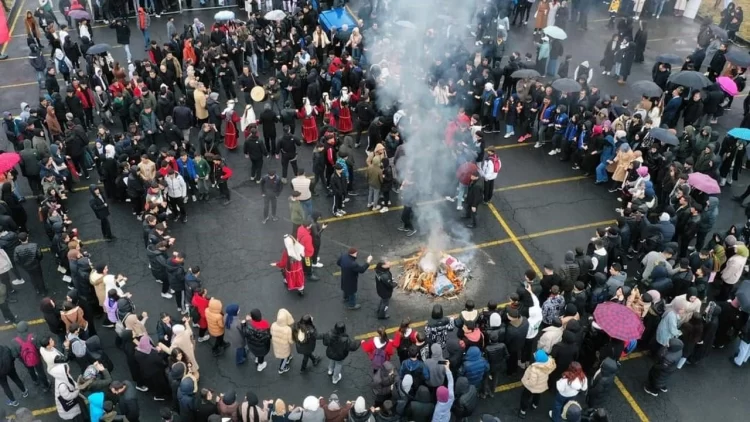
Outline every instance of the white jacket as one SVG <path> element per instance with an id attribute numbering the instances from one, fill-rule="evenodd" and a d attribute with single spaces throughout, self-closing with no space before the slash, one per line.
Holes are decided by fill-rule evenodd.
<path id="1" fill-rule="evenodd" d="M 167 184 L 167 193 L 170 198 L 181 198 L 187 196 L 187 188 L 185 182 L 183 178 L 180 174 L 175 174 L 174 178 L 170 176 L 164 177 Z"/>
<path id="2" fill-rule="evenodd" d="M 747 258 L 737 253 L 729 258 L 724 269 L 721 273 L 721 277 L 724 283 L 731 285 L 733 285 L 737 283 L 742 275 Z"/>
<path id="3" fill-rule="evenodd" d="M 581 391 L 587 391 L 587 381 L 584 377 L 583 383 L 577 379 L 575 379 L 569 383 L 569 380 L 565 378 L 561 378 L 557 381 L 556 386 L 559 394 L 564 397 L 569 398 L 577 396 Z"/>
<path id="4" fill-rule="evenodd" d="M 481 163 L 480 172 L 482 176 L 485 180 L 495 180 L 499 173 L 494 171 L 494 165 L 491 159 L 486 159 Z"/>

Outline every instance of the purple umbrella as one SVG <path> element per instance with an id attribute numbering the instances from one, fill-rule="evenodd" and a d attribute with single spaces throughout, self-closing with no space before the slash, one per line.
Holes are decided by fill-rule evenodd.
<path id="1" fill-rule="evenodd" d="M 84 10 L 73 10 L 68 13 L 69 17 L 76 20 L 84 20 L 82 19 L 90 20 L 90 13 Z"/>
<path id="2" fill-rule="evenodd" d="M 613 338 L 625 341 L 638 340 L 644 332 L 645 328 L 639 316 L 629 308 L 623 305 L 613 302 L 605 302 L 598 305 L 594 312 L 594 319 L 604 332 Z"/>
<path id="3" fill-rule="evenodd" d="M 709 176 L 702 173 L 698 172 L 696 173 L 690 173 L 688 180 L 688 184 L 692 187 L 701 191 L 709 195 L 718 194 L 721 192 L 720 186 L 716 180 Z"/>

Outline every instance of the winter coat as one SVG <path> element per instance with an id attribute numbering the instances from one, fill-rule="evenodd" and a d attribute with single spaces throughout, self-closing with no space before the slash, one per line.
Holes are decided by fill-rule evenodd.
<path id="1" fill-rule="evenodd" d="M 417 390 L 414 399 L 409 404 L 406 411 L 408 417 L 407 420 L 415 422 L 430 422 L 434 413 L 435 405 L 432 400 L 429 390 L 426 386 L 420 386 Z"/>
<path id="2" fill-rule="evenodd" d="M 618 370 L 618 364 L 611 358 L 607 356 L 602 363 L 600 368 L 593 377 L 589 379 L 589 385 L 587 399 L 587 403 L 589 407 L 594 408 L 602 407 L 606 400 L 607 392 L 611 389 L 614 384 L 615 377 Z"/>
<path id="3" fill-rule="evenodd" d="M 453 375 L 449 370 L 446 374 L 448 381 L 447 387 L 449 396 L 447 402 L 436 402 L 432 418 L 432 422 L 450 422 L 451 418 L 451 412 L 455 399 L 455 392 Z"/>
<path id="4" fill-rule="evenodd" d="M 69 366 L 66 362 L 65 364 L 60 364 L 50 368 L 49 373 L 54 379 L 55 397 L 56 410 L 61 420 L 72 420 L 79 416 L 82 412 L 79 403 L 75 401 L 79 395 L 79 391 L 75 382 L 69 374 Z"/>
<path id="5" fill-rule="evenodd" d="M 180 293 L 185 290 L 185 279 L 186 273 L 184 268 L 184 264 L 177 262 L 176 258 L 172 257 L 167 261 L 166 265 L 167 279 L 169 283 L 170 288 L 176 292 Z"/>
<path id="6" fill-rule="evenodd" d="M 387 360 L 380 369 L 374 374 L 371 386 L 373 393 L 376 397 L 381 396 L 385 396 L 389 397 L 392 393 L 393 388 L 399 384 L 400 380 L 397 371 L 395 371 L 394 365 Z"/>
<path id="7" fill-rule="evenodd" d="M 536 362 L 527 367 L 522 378 L 521 382 L 526 389 L 535 394 L 540 394 L 548 390 L 548 380 L 550 375 L 556 368 L 556 363 L 554 359 L 550 357 L 547 362 L 542 363 Z"/>
<path id="8" fill-rule="evenodd" d="M 391 271 L 387 268 L 376 268 L 375 273 L 376 289 L 378 296 L 382 299 L 391 299 L 393 291 L 398 284 L 393 278 Z"/>
<path id="9" fill-rule="evenodd" d="M 360 343 L 350 338 L 348 334 L 338 332 L 335 328 L 328 333 L 322 335 L 321 337 L 326 348 L 326 356 L 331 360 L 340 362 L 346 359 L 349 353 L 355 351 L 360 347 Z"/>
<path id="10" fill-rule="evenodd" d="M 305 325 L 295 323 L 292 328 L 293 338 L 296 348 L 297 353 L 304 355 L 312 355 L 315 349 L 317 337 L 318 337 L 317 330 L 313 324 Z"/>
<path id="11" fill-rule="evenodd" d="M 243 336 L 249 350 L 254 356 L 259 357 L 265 356 L 269 353 L 271 346 L 271 337 L 270 326 L 266 320 L 262 320 L 260 321 L 242 321 L 239 329 Z"/>
<path id="12" fill-rule="evenodd" d="M 357 292 L 358 288 L 358 276 L 368 270 L 368 264 L 361 264 L 357 263 L 356 259 L 357 258 L 345 253 L 340 256 L 336 264 L 341 268 L 341 289 L 346 296 L 349 296 Z"/>
<path id="13" fill-rule="evenodd" d="M 208 324 L 208 331 L 210 335 L 216 337 L 224 334 L 225 330 L 225 326 L 222 302 L 216 298 L 211 298 L 208 307 L 205 312 L 205 316 Z"/>
<path id="14" fill-rule="evenodd" d="M 470 384 L 479 387 L 485 374 L 489 371 L 489 363 L 482 357 L 480 349 L 472 346 L 467 351 L 464 357 L 461 373 L 468 379 Z"/>
<path id="15" fill-rule="evenodd" d="M 660 350 L 658 354 L 657 361 L 651 368 L 648 375 L 650 387 L 667 389 L 667 383 L 672 374 L 677 371 L 677 364 L 682 355 L 683 343 L 678 339 L 674 338 L 669 341 L 669 346 Z"/>
<path id="16" fill-rule="evenodd" d="M 292 334 L 292 325 L 295 323 L 292 316 L 285 308 L 280 308 L 277 314 L 277 319 L 271 326 L 270 330 L 274 356 L 279 359 L 283 359 L 287 358 L 292 354 L 291 345 L 295 343 Z"/>

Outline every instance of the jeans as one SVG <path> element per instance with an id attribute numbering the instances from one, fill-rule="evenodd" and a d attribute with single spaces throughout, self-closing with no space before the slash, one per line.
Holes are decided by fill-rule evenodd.
<path id="1" fill-rule="evenodd" d="M 123 48 L 126 54 L 126 57 L 129 64 L 132 60 L 132 57 L 130 49 L 129 44 L 125 44 L 124 43 Z"/>
<path id="2" fill-rule="evenodd" d="M 738 348 L 737 355 L 734 359 L 734 363 L 739 366 L 745 363 L 750 357 L 750 344 L 740 339 Z"/>
<path id="3" fill-rule="evenodd" d="M 198 178 L 197 183 L 198 192 L 201 194 L 205 194 L 207 195 L 209 193 L 210 181 L 208 178 Z"/>
<path id="4" fill-rule="evenodd" d="M 258 75 L 258 56 L 254 54 L 248 57 L 248 61 L 250 66 L 251 73 L 255 76 L 257 77 Z"/>
<path id="5" fill-rule="evenodd" d="M 338 361 L 330 360 L 329 362 L 328 369 L 328 373 L 332 373 L 333 377 L 337 378 L 341 376 L 342 365 L 342 361 Z"/>
<path id="6" fill-rule="evenodd" d="M 596 181 L 599 182 L 604 182 L 608 181 L 608 175 L 606 169 L 606 168 L 608 164 L 605 162 L 599 164 L 596 168 Z"/>
<path id="7" fill-rule="evenodd" d="M 304 211 L 306 218 L 310 218 L 312 217 L 313 209 L 312 201 L 313 200 L 309 199 L 307 200 L 299 201 L 301 206 Z"/>
<path id="8" fill-rule="evenodd" d="M 347 307 L 352 307 L 356 306 L 357 302 L 357 293 L 355 292 L 350 295 L 348 295 L 344 294 L 344 299 L 346 302 Z"/>
<path id="9" fill-rule="evenodd" d="M 8 373 L 4 375 L 0 375 L 0 386 L 10 401 L 16 401 L 15 397 L 10 387 L 8 381 L 8 377 L 12 380 L 22 392 L 26 392 L 27 390 L 17 373 L 15 367 L 11 363 L 10 369 Z"/>
<path id="10" fill-rule="evenodd" d="M 377 204 L 378 204 L 379 199 L 380 195 L 380 190 L 371 186 L 370 186 L 368 190 L 368 197 L 367 204 L 372 204 L 373 206 Z"/>
<path id="11" fill-rule="evenodd" d="M 279 369 L 279 371 L 284 371 L 288 369 L 289 367 L 290 362 L 292 358 L 292 355 L 280 360 Z"/>
<path id="12" fill-rule="evenodd" d="M 616 62 L 614 66 L 613 72 L 614 74 L 619 76 L 621 67 L 621 62 Z"/>
<path id="13" fill-rule="evenodd" d="M 378 308 L 377 313 L 377 317 L 380 319 L 385 319 L 388 314 L 387 312 L 389 308 L 389 304 L 390 300 L 389 298 L 381 298 Z"/>
<path id="14" fill-rule="evenodd" d="M 276 216 L 277 202 L 277 197 L 272 194 L 268 194 L 264 197 L 264 212 L 263 217 L 265 219 L 269 217 L 269 205 L 271 210 L 271 216 L 274 217 Z"/>
<path id="15" fill-rule="evenodd" d="M 463 201 L 465 195 L 468 187 L 469 186 L 459 183 L 457 189 L 457 194 L 456 199 L 459 201 Z"/>
<path id="16" fill-rule="evenodd" d="M 558 68 L 558 59 L 549 58 L 546 71 L 547 76 L 554 77 L 556 76 Z"/>
<path id="17" fill-rule="evenodd" d="M 512 125 L 506 124 L 505 127 L 505 133 L 508 134 L 513 134 L 514 132 L 514 127 Z"/>
<path id="18" fill-rule="evenodd" d="M 661 0 L 657 6 L 656 9 L 655 14 L 656 16 L 660 16 L 663 10 L 666 0 Z"/>
<path id="19" fill-rule="evenodd" d="M 148 29 L 143 29 L 142 32 L 144 39 L 145 50 L 148 51 L 150 43 L 150 34 Z"/>
<path id="20" fill-rule="evenodd" d="M 552 420 L 555 422 L 562 422 L 562 411 L 565 405 L 569 401 L 573 399 L 572 397 L 565 397 L 558 393 L 555 398 L 555 400 L 552 411 Z"/>

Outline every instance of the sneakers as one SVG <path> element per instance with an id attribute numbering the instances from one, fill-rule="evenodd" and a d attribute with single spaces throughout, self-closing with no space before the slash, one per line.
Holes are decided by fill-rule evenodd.
<path id="1" fill-rule="evenodd" d="M 257 372 L 262 372 L 267 366 L 267 362 L 264 362 L 260 364 L 256 367 Z"/>
<path id="2" fill-rule="evenodd" d="M 338 211 L 333 215 L 336 217 L 342 217 L 344 216 L 344 212 L 342 211 Z"/>
<path id="3" fill-rule="evenodd" d="M 159 284 L 163 284 L 163 281 L 156 279 L 155 282 Z"/>
<path id="4" fill-rule="evenodd" d="M 561 151 L 558 149 L 552 149 L 548 154 L 549 156 L 553 156 L 559 153 Z"/>
<path id="5" fill-rule="evenodd" d="M 534 148 L 538 148 L 537 149 L 542 147 L 544 145 L 540 142 L 536 142 L 534 146 Z"/>
<path id="6" fill-rule="evenodd" d="M 380 213 L 387 213 L 389 211 L 388 207 L 384 207 L 379 210 Z"/>
<path id="7" fill-rule="evenodd" d="M 10 400 L 5 403 L 9 406 L 16 407 L 20 406 L 18 401 L 10 401 Z"/>
<path id="8" fill-rule="evenodd" d="M 514 132 L 509 132 L 504 135 L 504 138 L 507 139 L 513 136 L 514 136 Z"/>
<path id="9" fill-rule="evenodd" d="M 320 268 L 324 267 L 324 264 L 320 263 L 321 262 L 317 262 L 311 265 L 313 266 L 311 267 Z"/>
<path id="10" fill-rule="evenodd" d="M 343 201 L 343 203 L 347 203 L 350 202 L 351 199 L 349 198 L 345 198 Z"/>
<path id="11" fill-rule="evenodd" d="M 381 205 L 376 205 L 372 207 L 372 211 L 377 211 L 381 209 L 382 208 Z"/>
<path id="12" fill-rule="evenodd" d="M 373 208 L 374 206 L 374 204 L 372 203 L 368 203 L 366 206 L 366 208 Z"/>
<path id="13" fill-rule="evenodd" d="M 196 195 L 192 195 L 192 200 L 193 202 L 197 202 L 198 200 L 197 196 Z"/>
<path id="14" fill-rule="evenodd" d="M 330 377 L 331 376 L 333 375 L 333 371 L 332 369 L 328 369 L 327 373 Z"/>
<path id="15" fill-rule="evenodd" d="M 337 378 L 336 376 L 332 377 L 332 382 L 333 384 L 337 384 L 342 378 L 342 376 L 340 373 Z"/>
<path id="16" fill-rule="evenodd" d="M 290 367 L 288 366 L 284 368 L 278 370 L 278 374 L 280 374 L 280 375 L 285 373 L 289 371 L 290 369 Z"/>
<path id="17" fill-rule="evenodd" d="M 168 291 L 169 294 L 174 294 L 175 292 L 174 290 L 170 288 Z"/>
<path id="18" fill-rule="evenodd" d="M 456 208 L 457 211 L 463 211 L 463 209 L 464 209 L 462 205 L 458 205 Z"/>
<path id="19" fill-rule="evenodd" d="M 25 282 L 25 280 L 21 279 L 16 279 L 12 281 L 11 284 L 15 286 L 24 284 Z"/>
<path id="20" fill-rule="evenodd" d="M 651 395 L 655 397 L 658 397 L 658 392 L 656 392 L 649 390 L 647 386 L 643 386 L 644 390 L 646 393 Z"/>
<path id="21" fill-rule="evenodd" d="M 410 230 L 402 226 L 401 226 L 397 228 L 398 231 L 407 232 L 411 231 Z"/>
<path id="22" fill-rule="evenodd" d="M 156 401 L 165 401 L 165 398 L 161 397 L 155 397 L 157 396 L 153 397 L 153 400 Z"/>
<path id="23" fill-rule="evenodd" d="M 209 340 L 210 338 L 211 337 L 207 334 L 202 337 L 200 337 L 198 338 L 198 342 L 204 342 Z"/>
<path id="24" fill-rule="evenodd" d="M 29 396 L 29 392 L 27 388 L 26 390 L 21 393 L 23 398 L 27 398 Z"/>
<path id="25" fill-rule="evenodd" d="M 172 299 L 173 297 L 173 295 L 169 293 L 161 293 L 161 297 L 165 299 Z"/>
<path id="26" fill-rule="evenodd" d="M 455 202 L 456 198 L 448 196 L 446 196 L 445 199 L 446 200 L 450 202 Z"/>
<path id="27" fill-rule="evenodd" d="M 148 387 L 144 386 L 139 386 L 137 384 L 135 388 L 139 391 L 144 392 L 145 392 L 149 391 Z"/>
<path id="28" fill-rule="evenodd" d="M 417 233 L 417 230 L 413 229 L 412 230 L 407 232 L 406 236 L 409 237 L 410 237 Z"/>
<path id="29" fill-rule="evenodd" d="M 263 219 L 262 224 L 266 224 L 269 220 L 269 217 L 267 217 Z"/>

